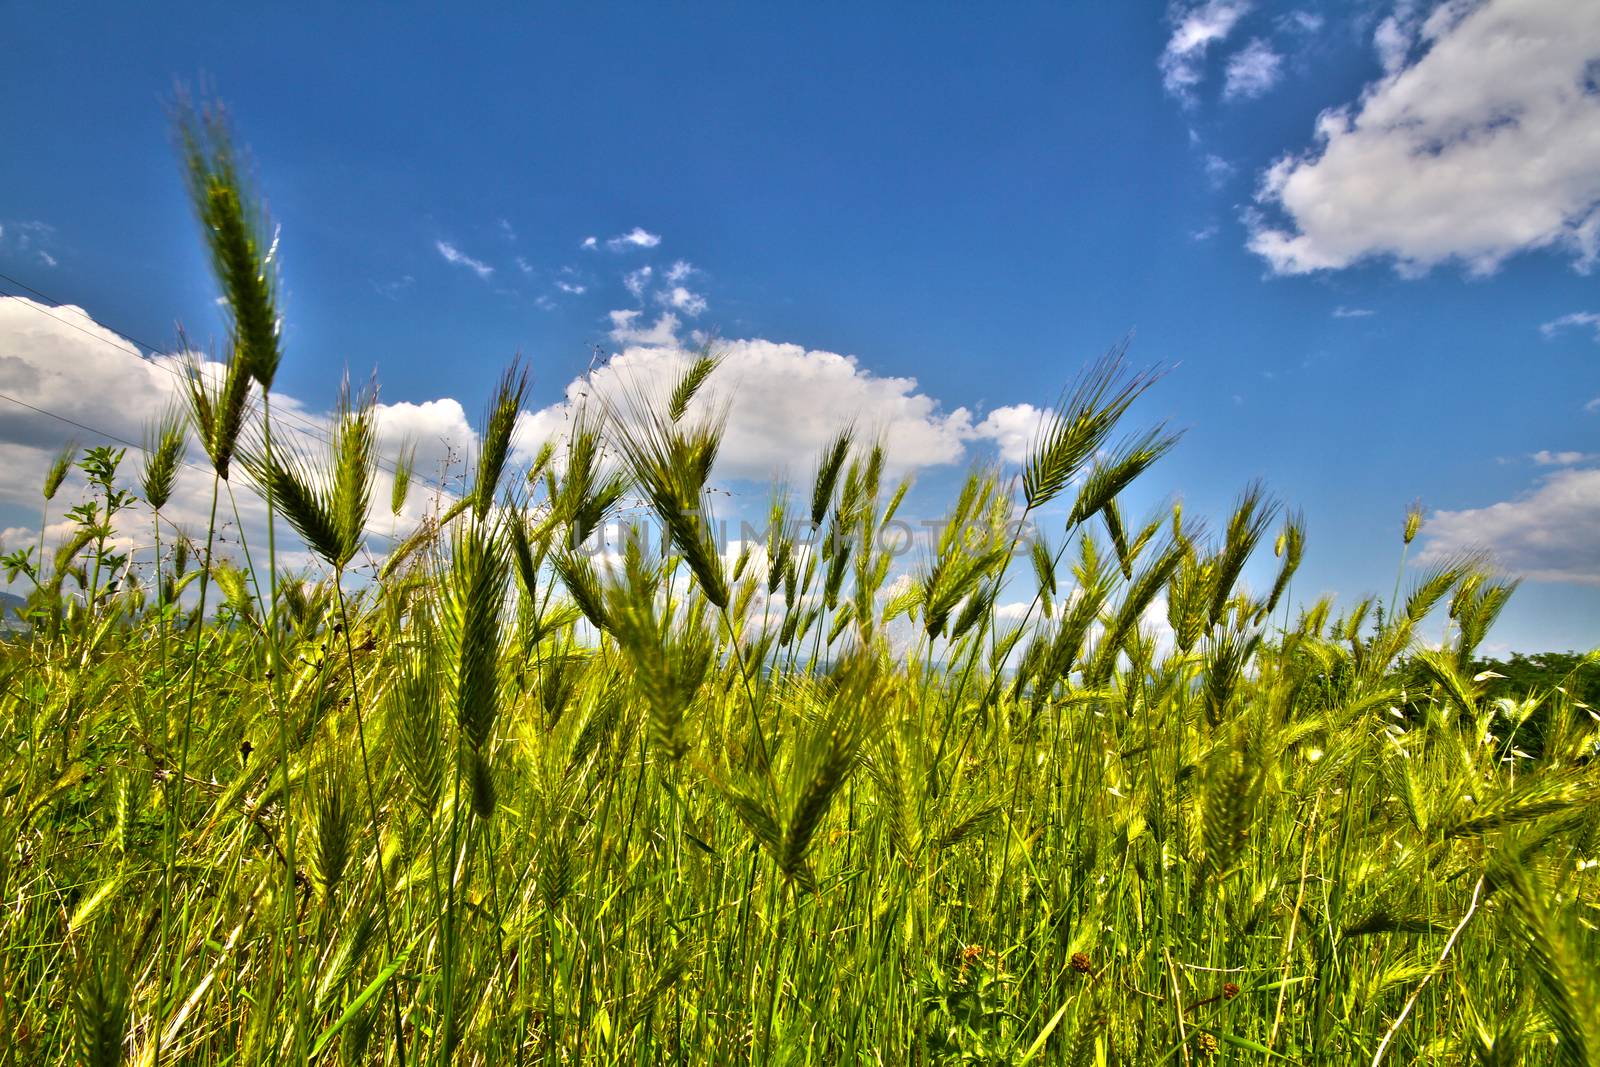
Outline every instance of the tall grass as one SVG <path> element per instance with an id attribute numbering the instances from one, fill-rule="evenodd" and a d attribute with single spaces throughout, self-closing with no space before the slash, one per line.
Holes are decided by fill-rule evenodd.
<path id="1" fill-rule="evenodd" d="M 585 415 L 527 465 L 512 442 L 528 374 L 513 367 L 489 401 L 470 485 L 399 544 L 371 583 L 347 578 L 368 537 L 376 460 L 372 398 L 340 393 L 325 454 L 276 443 L 246 404 L 264 334 L 245 290 L 230 284 L 234 337 L 223 367 L 191 367 L 187 420 L 212 466 L 213 519 L 193 573 L 181 537 L 169 561 L 156 551 L 154 606 L 85 578 L 85 610 L 35 612 L 51 640 L 15 638 L 0 652 L 0 1063 L 818 1063 L 1594 1062 L 1600 1048 L 1600 778 L 1595 714 L 1558 688 L 1515 702 L 1489 700 L 1471 662 L 1512 588 L 1473 556 L 1422 567 L 1382 615 L 1290 600 L 1309 537 L 1302 519 L 1252 484 L 1210 533 L 1180 508 L 1131 522 L 1120 502 L 1175 441 L 1162 428 L 1125 427 L 1155 376 L 1130 370 L 1121 352 L 1091 366 L 1046 419 L 1020 471 L 974 470 L 918 565 L 896 583 L 881 538 L 906 489 L 884 489 L 884 449 L 847 428 L 822 451 L 805 492 L 775 488 L 767 543 L 723 554 L 705 492 L 724 434 L 711 354 L 693 360 L 661 396 L 642 391 Z M 215 500 L 236 464 L 322 562 L 321 572 L 251 586 L 215 549 Z M 156 430 L 141 483 L 153 514 L 184 477 L 171 425 Z M 584 553 L 598 531 L 627 514 L 660 526 L 658 544 L 636 526 L 605 561 Z M 98 530 L 58 548 L 58 572 L 108 557 Z M 223 278 L 260 273 L 261 259 L 213 248 Z M 1537 713 L 1544 742 L 1537 758 L 1517 749 L 1514 730 Z M 1425 646 L 1418 628 L 1444 615 L 1450 641 Z M 69 596 L 59 583 L 38 583 L 35 604 Z M 185 638 L 181 664 L 168 662 L 168 632 Z M 115 469 L 93 491 L 113 500 Z"/>

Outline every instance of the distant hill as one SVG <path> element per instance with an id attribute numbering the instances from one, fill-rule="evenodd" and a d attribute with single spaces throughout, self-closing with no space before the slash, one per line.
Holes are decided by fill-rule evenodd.
<path id="1" fill-rule="evenodd" d="M 0 591 L 0 631 L 23 628 L 19 613 L 26 603 L 25 598 L 8 592 Z"/>

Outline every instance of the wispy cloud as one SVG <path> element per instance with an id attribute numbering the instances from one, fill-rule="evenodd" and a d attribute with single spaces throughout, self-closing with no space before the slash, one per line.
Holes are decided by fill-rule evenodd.
<path id="1" fill-rule="evenodd" d="M 1265 39 L 1256 38 L 1228 60 L 1223 95 L 1225 99 L 1254 98 L 1265 94 L 1282 79 L 1283 56 L 1274 50 Z"/>
<path id="2" fill-rule="evenodd" d="M 1566 328 L 1590 329 L 1594 331 L 1596 341 L 1600 343 L 1600 313 L 1592 312 L 1574 312 L 1545 323 L 1540 326 L 1541 333 L 1547 338 L 1552 338 Z"/>
<path id="3" fill-rule="evenodd" d="M 645 265 L 625 275 L 623 279 L 624 286 L 635 299 L 642 299 L 644 291 L 653 276 L 653 268 Z"/>
<path id="4" fill-rule="evenodd" d="M 1207 241 L 1216 236 L 1219 231 L 1219 227 L 1213 223 L 1189 232 L 1191 239 L 1197 242 L 1202 242 Z"/>
<path id="5" fill-rule="evenodd" d="M 595 250 L 598 246 L 598 239 L 594 236 L 586 236 L 580 244 L 580 248 L 587 250 Z"/>
<path id="6" fill-rule="evenodd" d="M 640 227 L 635 227 L 628 232 L 611 238 L 606 241 L 606 247 L 612 251 L 622 251 L 632 248 L 638 248 L 647 249 L 657 247 L 661 242 L 661 236 L 647 231 Z M 584 247 L 594 247 L 589 243 L 595 239 L 588 238 L 585 243 Z"/>
<path id="7" fill-rule="evenodd" d="M 414 276 L 406 275 L 399 279 L 385 282 L 373 281 L 373 287 L 379 294 L 391 300 L 398 300 L 401 293 L 414 284 Z"/>
<path id="8" fill-rule="evenodd" d="M 1528 457 L 1536 464 L 1542 466 L 1572 466 L 1577 464 L 1591 462 L 1600 458 L 1600 454 L 1577 451 L 1561 451 L 1541 450 Z"/>
<path id="9" fill-rule="evenodd" d="M 494 268 L 460 251 L 454 244 L 439 239 L 435 244 L 437 251 L 448 263 L 464 267 L 471 270 L 483 279 L 489 279 L 494 273 Z"/>
<path id="10" fill-rule="evenodd" d="M 572 295 L 581 295 L 586 292 L 586 286 L 580 284 L 558 279 L 555 283 L 556 287 L 562 292 Z"/>
<path id="11" fill-rule="evenodd" d="M 1375 314 L 1374 310 L 1368 308 L 1352 307 L 1341 305 L 1334 308 L 1331 313 L 1333 317 L 1343 319 L 1371 317 Z"/>
<path id="12" fill-rule="evenodd" d="M 1234 166 L 1225 159 L 1214 153 L 1208 153 L 1204 159 L 1203 163 L 1207 180 L 1214 189 L 1219 189 L 1224 186 L 1235 171 Z"/>
<path id="13" fill-rule="evenodd" d="M 1173 31 L 1159 61 L 1164 86 L 1168 92 L 1186 103 L 1193 103 L 1195 91 L 1204 78 L 1204 60 L 1209 49 L 1227 38 L 1251 6 L 1249 0 L 1205 0 L 1205 2 L 1175 5 L 1171 17 Z"/>

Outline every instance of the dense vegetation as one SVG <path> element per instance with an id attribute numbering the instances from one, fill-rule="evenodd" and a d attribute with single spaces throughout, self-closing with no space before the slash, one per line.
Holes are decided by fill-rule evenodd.
<path id="1" fill-rule="evenodd" d="M 269 398 L 280 351 L 268 231 L 215 115 L 184 118 L 185 169 L 233 326 L 222 371 L 191 365 L 182 411 L 154 426 L 143 458 L 108 449 L 64 452 L 45 487 L 47 505 L 75 462 L 90 484 L 65 543 L 9 556 L 11 577 L 31 588 L 26 625 L 0 648 L 0 1057 L 7 1063 L 1032 1063 L 1363 1062 L 1591 1063 L 1600 1060 L 1600 886 L 1595 717 L 1569 686 L 1547 682 L 1501 697 L 1473 657 L 1512 588 L 1472 557 L 1412 569 L 1385 605 L 1292 607 L 1289 585 L 1306 545 L 1302 523 L 1253 486 L 1213 532 L 1182 510 L 1129 524 L 1116 502 L 1174 439 L 1121 426 L 1153 379 L 1112 356 L 1087 368 L 1046 419 L 1018 475 L 975 470 L 909 578 L 893 581 L 884 531 L 905 489 L 885 482 L 883 448 L 847 430 L 818 457 L 805 492 L 774 491 L 768 541 L 725 554 L 713 539 L 706 493 L 726 411 L 703 388 L 716 356 L 688 360 L 673 387 L 599 402 L 529 466 L 514 466 L 510 439 L 527 378 L 514 368 L 489 403 L 468 487 L 390 551 L 374 581 L 348 574 L 367 541 L 377 460 L 372 398 L 342 394 L 323 450 L 274 428 Z M 275 532 L 254 558 L 223 558 L 211 527 L 180 532 L 162 520 L 189 448 L 205 466 L 213 503 L 246 484 L 267 498 Z M 326 566 L 314 576 L 281 573 L 275 540 L 285 521 Z M 601 560 L 582 548 L 619 515 L 647 516 L 621 546 Z M 118 534 L 138 522 L 158 547 L 137 560 Z M 1276 577 L 1263 594 L 1241 580 L 1256 554 Z M 1449 639 L 1426 647 L 1419 624 L 1448 617 Z M 1416 512 L 1394 538 L 1399 555 L 1418 533 Z M 411 488 L 402 462 L 393 511 Z"/>

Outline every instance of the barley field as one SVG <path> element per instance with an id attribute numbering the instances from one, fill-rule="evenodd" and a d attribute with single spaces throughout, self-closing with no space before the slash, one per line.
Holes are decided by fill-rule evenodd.
<path id="1" fill-rule="evenodd" d="M 1261 486 L 1246 486 L 1228 515 L 1125 514 L 1118 501 L 1177 441 L 1139 419 L 1139 399 L 1162 382 L 1119 351 L 1084 367 L 1047 414 L 1020 469 L 977 468 L 909 556 L 889 539 L 905 496 L 870 428 L 845 427 L 796 484 L 774 486 L 764 538 L 722 543 L 709 489 L 729 399 L 702 388 L 719 363 L 714 343 L 667 388 L 599 399 L 530 465 L 511 458 L 529 371 L 514 365 L 484 407 L 480 449 L 455 493 L 421 486 L 402 453 L 391 499 L 379 499 L 373 388 L 343 390 L 324 444 L 280 429 L 271 402 L 281 345 L 270 228 L 217 113 L 187 112 L 179 121 L 188 186 L 231 327 L 218 364 L 191 363 L 180 408 L 151 428 L 146 449 L 67 449 L 42 492 L 76 534 L 11 554 L 4 565 L 29 593 L 0 649 L 0 1059 L 5 1064 L 825 1064 L 1600 1063 L 1600 775 L 1595 714 L 1560 687 L 1491 699 L 1474 655 L 1515 586 L 1477 556 L 1407 565 L 1422 513 L 1394 517 L 1395 590 L 1349 606 L 1294 598 L 1305 524 Z M 267 501 L 269 540 L 219 551 L 218 531 L 240 493 Z M 161 514 L 178 479 L 204 479 L 213 505 L 209 528 L 177 529 Z M 432 492 L 430 519 L 389 537 L 408 494 Z M 292 536 L 318 563 L 298 571 L 277 560 Z M 88 477 L 84 500 L 57 495 L 72 469 Z"/>

